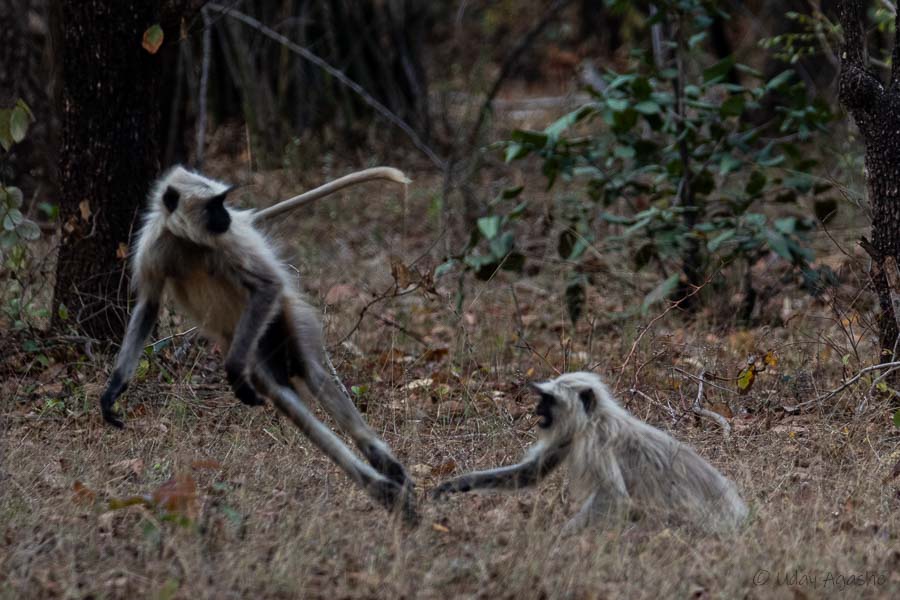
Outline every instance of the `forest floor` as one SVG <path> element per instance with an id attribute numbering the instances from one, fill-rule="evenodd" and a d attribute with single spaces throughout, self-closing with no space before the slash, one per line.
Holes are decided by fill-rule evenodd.
<path id="1" fill-rule="evenodd" d="M 527 276 L 501 272 L 488 284 L 465 279 L 463 301 L 457 305 L 457 272 L 439 279 L 433 293 L 415 285 L 443 251 L 439 175 L 411 172 L 415 181 L 405 202 L 386 184 L 341 194 L 278 226 L 311 303 L 324 310 L 327 337 L 338 370 L 375 429 L 385 438 L 416 479 L 422 522 L 415 530 L 394 523 L 272 407 L 250 408 L 238 403 L 225 384 L 218 351 L 194 339 L 177 338 L 144 362 L 125 397 L 127 428 L 119 431 L 103 425 L 96 405 L 114 356 L 96 351 L 88 358 L 79 344 L 8 337 L 3 352 L 0 451 L 0 598 L 135 598 L 414 598 L 729 598 L 896 597 L 900 588 L 900 440 L 888 401 L 872 385 L 876 374 L 824 401 L 817 398 L 873 362 L 872 301 L 855 293 L 853 238 L 859 231 L 843 230 L 846 255 L 826 239 L 819 260 L 831 261 L 846 283 L 816 300 L 783 281 L 784 272 L 770 260 L 755 266 L 763 293 L 760 317 L 750 329 L 735 326 L 733 294 L 709 290 L 693 319 L 660 303 L 645 315 L 633 310 L 654 283 L 631 273 L 623 257 L 603 256 L 584 316 L 576 327 L 567 318 L 555 242 L 529 247 Z M 584 367 L 599 371 L 632 413 L 684 440 L 736 482 L 753 513 L 748 526 L 733 537 L 704 536 L 676 527 L 610 526 L 563 539 L 556 534 L 574 509 L 561 472 L 536 489 L 513 494 L 470 494 L 435 503 L 425 493 L 446 476 L 516 461 L 534 437 L 534 404 L 525 382 Z M 690 411 L 698 389 L 693 376 L 705 370 L 724 379 L 706 387 L 704 405 L 729 417 L 732 435 Z M 297 193 L 299 181 L 270 173 L 246 178 L 248 193 L 277 199 Z M 737 395 L 734 379 L 751 354 L 776 356 L 747 394 Z M 166 315 L 156 340 L 189 328 L 175 316 Z M 309 185 L 352 169 L 333 166 L 302 182 Z M 413 291 L 372 303 L 398 281 Z M 241 169 L 222 163 L 217 172 L 233 181 Z M 159 506 L 129 502 L 148 494 Z M 542 190 L 534 202 L 550 202 Z"/>

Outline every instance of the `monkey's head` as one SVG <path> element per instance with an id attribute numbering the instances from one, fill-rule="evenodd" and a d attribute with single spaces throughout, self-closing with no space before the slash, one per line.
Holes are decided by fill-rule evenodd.
<path id="1" fill-rule="evenodd" d="M 152 208 L 164 219 L 166 226 L 173 235 L 206 246 L 214 244 L 216 238 L 228 231 L 231 225 L 232 217 L 224 203 L 228 194 L 234 187 L 188 170 L 180 166 L 176 166 L 165 173 L 157 182 L 151 197 Z"/>
<path id="2" fill-rule="evenodd" d="M 620 409 L 615 403 L 599 376 L 584 371 L 566 374 L 545 382 L 535 382 L 529 385 L 540 396 L 534 414 L 542 419 L 537 424 L 541 430 L 556 435 L 570 435 L 587 426 L 604 411 Z"/>

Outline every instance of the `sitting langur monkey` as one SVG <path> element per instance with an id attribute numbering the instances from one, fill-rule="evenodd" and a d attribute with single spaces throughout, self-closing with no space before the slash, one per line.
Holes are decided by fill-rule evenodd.
<path id="1" fill-rule="evenodd" d="M 101 398 L 102 413 L 107 422 L 121 428 L 123 424 L 114 406 L 134 373 L 146 340 L 156 322 L 165 289 L 198 325 L 205 336 L 218 343 L 226 353 L 225 366 L 226 376 L 236 396 L 247 405 L 259 405 L 265 396 L 358 484 L 390 511 L 399 511 L 408 522 L 415 522 L 414 490 L 408 475 L 386 445 L 365 422 L 338 381 L 332 380 L 319 318 L 292 282 L 292 275 L 254 222 L 281 212 L 355 182 L 380 177 L 408 183 L 397 169 L 377 169 L 357 173 L 259 212 L 235 209 L 224 204 L 231 187 L 178 166 L 169 170 L 155 183 L 135 246 L 131 266 L 136 302 L 109 384 Z M 372 466 L 358 459 L 333 432 L 315 417 L 305 402 L 317 398 L 342 429 L 346 431 Z"/>
<path id="2" fill-rule="evenodd" d="M 538 441 L 517 465 L 463 475 L 440 484 L 433 493 L 437 497 L 453 492 L 463 492 L 480 488 L 498 488 L 513 489 L 534 484 L 568 459 L 573 490 L 582 503 L 580 510 L 565 526 L 564 533 L 574 533 L 595 522 L 612 517 L 625 517 L 632 508 L 646 514 L 658 514 L 680 518 L 706 531 L 723 532 L 736 529 L 746 519 L 748 512 L 734 485 L 693 450 L 665 433 L 637 419 L 617 403 L 598 375 L 578 372 L 566 374 L 547 382 L 531 384 L 540 397 L 535 414 L 540 417 Z"/>

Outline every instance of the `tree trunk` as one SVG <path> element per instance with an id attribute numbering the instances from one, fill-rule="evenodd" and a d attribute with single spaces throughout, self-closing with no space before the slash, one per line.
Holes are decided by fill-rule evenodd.
<path id="1" fill-rule="evenodd" d="M 160 132 L 159 56 L 142 48 L 142 35 L 147 28 L 160 22 L 160 3 L 143 0 L 61 0 L 58 6 L 59 23 L 54 32 L 60 79 L 62 132 L 59 164 L 61 241 L 53 314 L 59 326 L 59 305 L 67 307 L 71 323 L 91 337 L 102 339 L 118 338 L 124 330 L 127 289 L 124 273 L 126 252 L 135 218 L 152 178 L 157 174 Z M 165 31 L 169 39 L 177 39 L 177 29 Z"/>
<path id="2" fill-rule="evenodd" d="M 900 45 L 895 41 L 890 80 L 886 86 L 876 74 L 869 70 L 863 26 L 864 4 L 861 0 L 844 0 L 840 6 L 840 18 L 845 38 L 841 53 L 840 100 L 853 117 L 860 131 L 865 147 L 865 163 L 872 222 L 872 242 L 863 238 L 861 244 L 871 257 L 872 263 L 870 275 L 882 310 L 879 318 L 881 361 L 893 361 L 899 331 L 891 300 L 891 292 L 885 272 L 885 263 L 900 262 Z"/>
<path id="3" fill-rule="evenodd" d="M 47 39 L 46 2 L 42 0 L 0 0 L 0 100 L 0 108 L 11 108 L 20 98 L 27 103 L 35 117 L 35 122 L 30 126 L 25 140 L 15 145 L 6 153 L 0 152 L 0 182 L 14 184 L 23 190 L 27 208 L 32 212 L 33 201 L 55 199 L 53 180 L 55 145 L 52 141 L 53 122 L 47 90 L 48 66 L 43 59 Z"/>

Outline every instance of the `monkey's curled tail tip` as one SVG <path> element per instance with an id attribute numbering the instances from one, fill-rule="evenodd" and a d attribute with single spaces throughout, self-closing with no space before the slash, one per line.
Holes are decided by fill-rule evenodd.
<path id="1" fill-rule="evenodd" d="M 400 184 L 407 185 L 411 184 L 412 180 L 401 171 L 398 169 L 391 167 L 384 167 L 384 176 L 388 179 Z"/>

